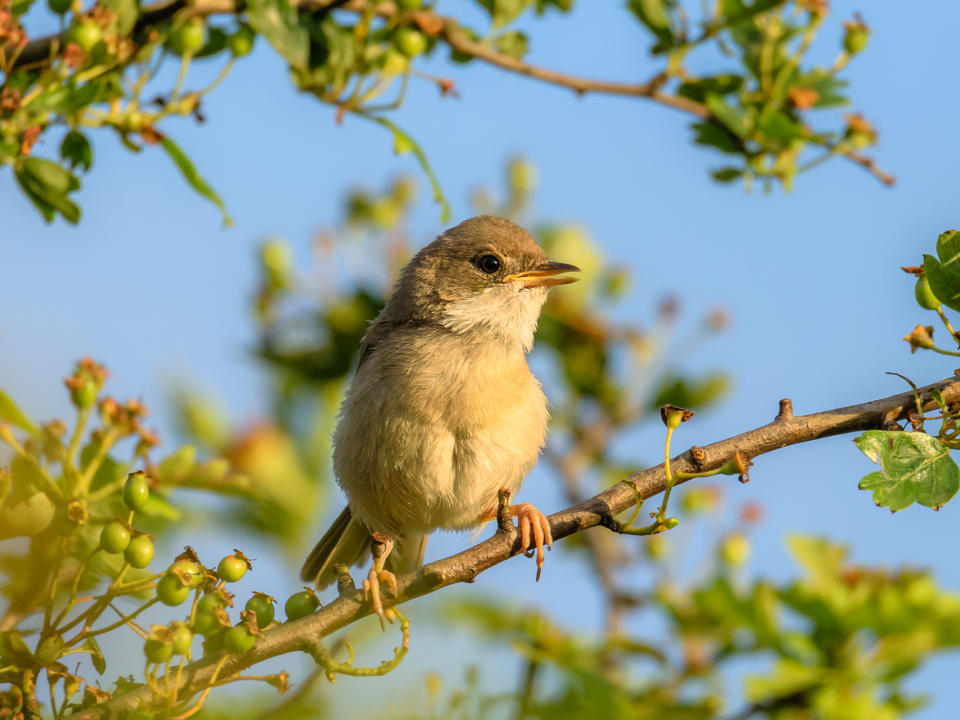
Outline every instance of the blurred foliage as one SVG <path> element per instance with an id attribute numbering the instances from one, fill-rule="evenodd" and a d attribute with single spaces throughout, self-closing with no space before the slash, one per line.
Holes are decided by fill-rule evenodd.
<path id="1" fill-rule="evenodd" d="M 745 577 L 746 528 L 717 539 L 718 554 L 712 568 L 684 586 L 672 579 L 667 566 L 678 562 L 674 557 L 649 558 L 661 572 L 650 588 L 637 598 L 631 612 L 646 620 L 641 627 L 663 627 L 661 635 L 645 636 L 625 631 L 590 638 L 562 628 L 540 612 L 506 608 L 491 599 L 472 599 L 449 606 L 448 619 L 460 626 L 468 624 L 488 643 L 510 643 L 525 659 L 527 669 L 516 692 L 506 702 L 517 710 L 513 717 L 562 718 L 773 718 L 781 720 L 820 718 L 895 719 L 924 706 L 926 698 L 909 693 L 904 686 L 930 656 L 960 648 L 960 596 L 940 590 L 927 572 L 906 568 L 893 571 L 859 566 L 848 561 L 846 549 L 821 538 L 794 536 L 787 543 L 800 571 L 798 579 L 781 584 Z M 731 707 L 731 673 L 740 677 L 743 708 Z M 460 694 L 454 693 L 447 711 L 434 716 L 455 717 Z M 741 548 L 731 552 L 731 539 Z"/>
<path id="2" fill-rule="evenodd" d="M 182 387 L 173 394 L 179 427 L 191 443 L 161 457 L 142 404 L 104 396 L 105 369 L 85 358 L 65 381 L 77 418 L 39 424 L 0 391 L 0 439 L 10 450 L 8 467 L 0 468 L 0 527 L 3 606 L 0 631 L 0 717 L 58 718 L 158 680 L 164 669 L 195 656 L 245 652 L 262 632 L 279 622 L 272 598 L 260 592 L 237 603 L 226 589 L 253 566 L 239 549 L 208 568 L 190 549 L 153 567 L 154 538 L 178 538 L 179 523 L 201 509 L 209 525 L 224 533 L 259 532 L 287 552 L 301 551 L 329 483 L 329 435 L 365 327 L 383 305 L 392 279 L 415 247 L 408 227 L 417 184 L 401 177 L 379 192 L 359 190 L 349 195 L 341 223 L 315 237 L 307 273 L 289 245 L 276 238 L 263 242 L 250 310 L 258 332 L 254 349 L 269 391 L 266 415 L 251 426 L 236 426 L 204 392 Z M 677 491 L 681 529 L 640 539 L 597 528 L 572 536 L 557 547 L 584 560 L 602 600 L 605 628 L 586 637 L 546 616 L 478 598 L 445 604 L 449 622 L 474 628 L 490 645 L 514 648 L 525 669 L 517 686 L 492 695 L 481 688 L 479 670 L 467 668 L 463 688 L 445 690 L 437 676 L 426 676 L 422 703 L 380 709 L 389 717 L 483 717 L 770 718 L 777 720 L 899 718 L 924 704 L 905 687 L 927 658 L 960 645 L 960 597 L 942 591 L 925 570 L 868 568 L 851 564 L 844 549 L 824 539 L 795 537 L 788 544 L 801 570 L 796 580 L 777 583 L 747 576 L 751 529 L 764 515 L 761 507 L 745 504 L 736 522 L 715 532 L 708 565 L 683 582 L 676 577 L 685 528 L 724 510 L 722 487 L 701 483 Z M 532 361 L 548 386 L 553 408 L 552 434 L 545 458 L 568 501 L 575 504 L 646 464 L 626 439 L 664 403 L 709 408 L 729 387 L 722 372 L 691 375 L 678 363 L 729 323 L 720 309 L 684 323 L 677 300 L 665 298 L 644 325 L 620 320 L 631 289 L 627 271 L 606 258 L 585 229 L 565 222 L 540 222 L 531 216 L 537 170 L 521 157 L 508 162 L 503 192 L 476 191 L 476 210 L 509 216 L 529 227 L 548 252 L 586 270 L 575 292 L 555 293 L 545 306 Z M 924 412 L 911 416 L 912 431 L 870 431 L 858 443 L 883 464 L 869 488 L 894 510 L 913 500 L 936 507 L 954 494 L 957 474 L 948 453 L 956 444 L 958 408 L 941 401 L 939 435 L 923 433 Z M 129 717 L 323 718 L 334 712 L 316 688 L 335 671 L 352 674 L 353 648 L 340 636 L 330 648 L 331 665 L 311 671 L 281 698 L 255 691 L 206 699 L 166 695 L 164 706 Z M 140 635 L 146 660 L 143 674 L 129 677 L 97 640 L 108 633 Z M 292 619 L 315 610 L 319 600 L 306 589 L 287 598 L 284 613 Z M 179 609 L 167 624 L 141 628 L 135 618 L 155 604 Z M 941 275 L 949 275 L 955 235 L 947 232 L 937 246 Z M 286 693 L 291 678 L 280 672 L 250 677 Z M 934 290 L 919 288 L 918 303 L 942 314 Z M 66 657 L 76 652 L 90 658 L 70 671 Z M 363 673 L 388 672 L 393 661 Z M 730 691 L 734 675 L 743 692 Z"/>
<path id="3" fill-rule="evenodd" d="M 534 40 L 516 26 L 537 27 L 529 18 L 572 9 L 572 0 L 473 0 L 484 19 L 469 27 L 454 17 L 441 14 L 440 3 L 405 0 L 373 3 L 366 0 L 262 0 L 215 6 L 178 1 L 142 5 L 136 0 L 98 0 L 86 9 L 79 0 L 48 0 L 46 10 L 35 0 L 0 0 L 0 164 L 10 167 L 21 190 L 48 222 L 58 216 L 75 224 L 82 213 L 73 198 L 95 161 L 89 133 L 106 129 L 134 153 L 154 145 L 165 152 L 192 188 L 217 206 L 229 225 L 226 205 L 168 133 L 171 118 L 190 117 L 203 122 L 202 103 L 237 63 L 249 55 L 258 36 L 287 64 L 292 85 L 335 109 L 338 123 L 346 113 L 374 122 L 393 135 L 395 153 L 413 153 L 429 178 L 434 198 L 448 211 L 442 189 L 418 143 L 387 116 L 403 103 L 410 80 L 433 83 L 445 97 L 455 93 L 455 81 L 422 72 L 424 59 L 448 51 L 451 71 L 478 58 L 508 71 L 528 74 L 522 62 Z M 644 84 L 617 93 L 661 102 L 694 116 L 694 142 L 724 154 L 730 162 L 710 173 L 717 182 L 780 182 L 789 189 L 796 174 L 840 155 L 855 161 L 886 183 L 893 180 L 858 152 L 876 142 L 877 132 L 860 113 L 826 117 L 814 111 L 849 105 L 842 74 L 851 58 L 865 49 L 871 32 L 859 16 L 847 23 L 834 63 L 825 67 L 808 57 L 829 12 L 825 0 L 726 0 L 702 5 L 674 0 L 630 0 L 625 11 L 651 49 L 658 71 Z M 219 75 L 204 87 L 189 87 L 195 64 L 219 63 Z M 547 81 L 582 92 L 600 88 L 578 78 L 533 72 Z M 28 27 L 49 27 L 58 21 L 61 32 L 28 40 Z M 42 140 L 59 149 L 54 157 L 42 157 L 34 152 Z M 166 81 L 168 62 L 180 63 L 175 82 Z M 708 60 L 704 73 L 693 72 L 687 64 L 702 66 L 701 58 Z"/>

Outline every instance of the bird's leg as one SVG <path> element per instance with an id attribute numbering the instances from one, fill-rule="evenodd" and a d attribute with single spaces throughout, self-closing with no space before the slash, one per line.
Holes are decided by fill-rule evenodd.
<path id="1" fill-rule="evenodd" d="M 520 503 L 509 506 L 509 512 L 517 518 L 517 524 L 521 538 L 520 549 L 527 557 L 531 557 L 535 552 L 537 568 L 536 580 L 539 581 L 544 563 L 544 545 L 552 550 L 552 535 L 549 521 L 545 515 L 530 503 Z M 497 518 L 497 511 L 492 511 L 481 516 L 481 521 L 485 522 Z"/>
<path id="2" fill-rule="evenodd" d="M 385 615 L 380 590 L 381 583 L 385 584 L 389 589 L 391 593 L 395 595 L 397 591 L 397 584 L 395 574 L 383 568 L 386 560 L 395 545 L 393 539 L 379 533 L 372 533 L 373 541 L 371 551 L 373 558 L 373 565 L 366 578 L 362 583 L 364 598 L 371 601 L 373 610 L 379 617 L 381 627 L 385 632 Z"/>

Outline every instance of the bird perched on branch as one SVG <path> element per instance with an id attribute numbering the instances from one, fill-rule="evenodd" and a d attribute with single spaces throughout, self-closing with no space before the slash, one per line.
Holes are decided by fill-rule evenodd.
<path id="1" fill-rule="evenodd" d="M 322 588 L 337 579 L 336 565 L 354 566 L 371 550 L 375 561 L 362 587 L 383 623 L 381 584 L 396 589 L 394 572 L 410 571 L 422 564 L 427 535 L 439 528 L 461 530 L 477 527 L 497 516 L 499 490 L 504 487 L 513 497 L 544 446 L 548 417 L 547 401 L 527 362 L 539 316 L 549 288 L 577 280 L 564 274 L 580 268 L 551 260 L 524 229 L 504 218 L 480 216 L 452 227 L 416 254 L 404 268 L 386 305 L 362 339 L 358 369 L 344 399 L 334 434 L 333 468 L 338 482 L 348 497 L 348 505 L 308 556 L 300 577 Z M 518 522 L 523 551 L 537 551 L 537 580 L 552 539 L 547 518 L 528 502 L 509 507 Z"/>

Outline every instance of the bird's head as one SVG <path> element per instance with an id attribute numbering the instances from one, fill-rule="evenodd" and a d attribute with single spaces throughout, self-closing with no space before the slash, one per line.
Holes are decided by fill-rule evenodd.
<path id="1" fill-rule="evenodd" d="M 420 251 L 405 267 L 389 302 L 394 312 L 410 318 L 435 321 L 458 333 L 496 334 L 506 341 L 516 341 L 529 351 L 540 311 L 550 287 L 574 282 L 578 279 L 564 273 L 580 271 L 576 266 L 550 260 L 543 250 L 523 228 L 504 218 L 481 216 L 467 220 L 448 230 Z"/>

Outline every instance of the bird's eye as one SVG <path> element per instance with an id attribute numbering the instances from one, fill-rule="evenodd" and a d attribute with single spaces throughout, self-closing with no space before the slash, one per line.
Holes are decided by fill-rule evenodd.
<path id="1" fill-rule="evenodd" d="M 489 274 L 495 274 L 500 268 L 501 262 L 496 256 L 488 254 L 480 257 L 476 262 L 478 268 L 483 272 Z"/>

